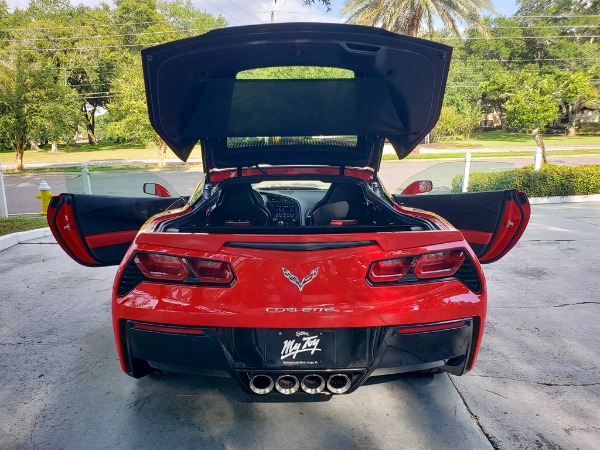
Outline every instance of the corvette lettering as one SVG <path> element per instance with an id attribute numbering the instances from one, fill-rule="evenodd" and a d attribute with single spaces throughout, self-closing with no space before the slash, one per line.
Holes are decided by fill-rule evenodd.
<path id="1" fill-rule="evenodd" d="M 292 357 L 292 359 L 296 359 L 296 357 L 299 353 L 308 352 L 312 355 L 316 352 L 322 350 L 318 347 L 320 340 L 317 335 L 312 336 L 303 336 L 299 342 L 294 339 L 284 341 L 280 359 L 283 360 L 289 357 Z"/>
<path id="2" fill-rule="evenodd" d="M 283 308 L 270 307 L 266 308 L 266 313 L 320 313 L 333 312 L 337 312 L 336 308 L 331 307 L 327 308 L 312 308 L 308 307 L 302 308 Z"/>

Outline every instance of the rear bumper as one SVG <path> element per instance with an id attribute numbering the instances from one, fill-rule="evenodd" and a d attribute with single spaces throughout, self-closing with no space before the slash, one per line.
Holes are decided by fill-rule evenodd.
<path id="1" fill-rule="evenodd" d="M 263 375 L 273 380 L 283 375 L 295 376 L 300 384 L 307 375 L 318 375 L 326 382 L 332 375 L 347 376 L 351 385 L 345 393 L 352 392 L 372 376 L 400 373 L 436 368 L 458 375 L 462 374 L 470 368 L 475 357 L 480 335 L 480 321 L 477 316 L 464 319 L 424 324 L 380 327 L 317 329 L 302 329 L 310 333 L 328 333 L 333 336 L 330 356 L 308 362 L 277 362 L 268 351 L 268 343 L 273 330 L 261 328 L 225 328 L 161 325 L 122 319 L 119 323 L 119 342 L 123 368 L 131 376 L 139 378 L 157 369 L 209 375 L 228 374 L 237 381 L 244 390 L 251 393 L 250 380 L 257 375 Z"/>

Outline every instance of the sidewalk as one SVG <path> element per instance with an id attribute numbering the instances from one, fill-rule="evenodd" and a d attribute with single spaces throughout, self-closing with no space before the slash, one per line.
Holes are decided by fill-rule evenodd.
<path id="1" fill-rule="evenodd" d="M 88 161 L 84 163 L 88 166 L 127 166 L 150 165 L 158 165 L 159 161 L 158 159 L 146 159 L 142 160 L 104 160 Z M 59 169 L 71 167 L 77 167 L 81 168 L 83 163 L 35 163 L 31 164 L 24 164 L 24 169 L 34 169 L 55 168 Z M 166 165 L 175 165 L 198 164 L 202 163 L 202 159 L 191 159 L 186 162 L 174 158 L 165 160 Z M 3 164 L 1 169 L 16 170 L 16 164 Z"/>
<path id="2" fill-rule="evenodd" d="M 530 145 L 524 146 L 502 147 L 444 147 L 443 144 L 435 144 L 419 145 L 417 148 L 417 154 L 451 154 L 471 152 L 472 153 L 495 153 L 518 152 L 524 152 L 528 151 L 535 152 L 536 147 L 534 143 Z M 575 152 L 581 150 L 596 150 L 600 153 L 600 145 L 589 145 L 557 146 L 547 145 L 545 151 L 571 151 Z M 391 144 L 385 143 L 383 154 L 394 154 L 395 152 Z"/>

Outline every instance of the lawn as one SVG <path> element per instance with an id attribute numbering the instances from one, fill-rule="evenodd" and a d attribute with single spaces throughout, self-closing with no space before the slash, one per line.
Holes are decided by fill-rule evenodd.
<path id="1" fill-rule="evenodd" d="M 30 164 L 61 164 L 78 163 L 94 161 L 106 161 L 106 165 L 112 167 L 119 166 L 126 162 L 143 166 L 145 161 L 158 159 L 156 147 L 152 146 L 146 148 L 130 144 L 116 144 L 109 142 L 100 142 L 97 146 L 92 146 L 86 143 L 80 143 L 59 147 L 58 154 L 50 154 L 46 147 L 38 151 L 25 151 L 24 162 L 26 166 Z M 529 135 L 525 134 L 493 132 L 474 133 L 471 139 L 467 140 L 446 141 L 429 145 L 430 148 L 439 148 L 463 150 L 471 149 L 504 148 L 508 151 L 504 153 L 490 153 L 489 156 L 499 157 L 506 156 L 520 156 L 521 152 L 515 152 L 514 148 L 527 147 L 527 152 L 524 148 L 522 155 L 528 155 L 535 144 Z M 576 150 L 577 154 L 600 154 L 600 136 L 578 136 L 572 137 L 551 135 L 543 137 L 547 147 L 558 146 L 594 146 L 596 150 Z M 411 156 L 410 158 L 425 159 L 448 158 L 464 158 L 464 153 L 458 153 L 452 154 L 434 155 L 428 154 Z M 0 164 L 5 166 L 15 164 L 15 155 L 11 152 L 0 152 Z M 190 155 L 190 159 L 201 159 L 200 147 L 196 146 Z M 549 149 L 548 154 L 576 154 L 573 151 L 554 152 Z M 177 160 L 176 156 L 168 149 L 166 158 Z M 489 155 L 478 152 L 477 157 Z"/>
<path id="2" fill-rule="evenodd" d="M 38 151 L 25 150 L 24 159 L 24 164 L 58 164 L 79 163 L 93 161 L 107 161 L 113 165 L 117 165 L 122 162 L 152 160 L 158 159 L 158 153 L 156 147 L 152 146 L 145 148 L 137 145 L 127 144 L 116 144 L 104 141 L 94 146 L 84 143 L 79 143 L 72 145 L 59 146 L 59 152 L 56 154 L 50 154 L 48 149 L 43 148 Z M 15 154 L 12 152 L 0 152 L 0 163 L 3 165 L 15 165 Z M 190 159 L 201 159 L 200 147 L 196 146 L 190 155 Z M 167 150 L 167 159 L 177 159 L 177 157 L 169 150 Z"/>
<path id="3" fill-rule="evenodd" d="M 530 134 L 518 133 L 490 132 L 483 132 L 481 133 L 473 133 L 470 139 L 466 140 L 458 139 L 454 141 L 448 140 L 438 143 L 432 143 L 431 146 L 441 148 L 494 148 L 535 147 L 535 143 Z M 543 139 L 546 146 L 598 146 L 600 149 L 600 136 L 591 135 L 587 136 L 544 135 Z"/>
<path id="4" fill-rule="evenodd" d="M 6 218 L 0 218 L 0 236 L 17 232 L 30 230 L 40 228 L 44 228 L 48 226 L 46 217 L 36 215 L 34 216 L 18 216 Z"/>

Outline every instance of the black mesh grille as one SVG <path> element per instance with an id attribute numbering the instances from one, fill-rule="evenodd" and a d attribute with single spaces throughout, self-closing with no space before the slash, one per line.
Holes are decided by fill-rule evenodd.
<path id="1" fill-rule="evenodd" d="M 454 277 L 460 280 L 464 284 L 473 292 L 478 294 L 481 293 L 481 281 L 475 268 L 470 258 L 467 257 L 457 272 Z"/>
<path id="2" fill-rule="evenodd" d="M 479 330 L 479 320 L 478 316 L 473 318 L 472 333 L 472 339 L 471 343 L 467 357 L 467 362 L 465 368 L 467 371 L 471 367 L 473 356 L 476 346 L 478 338 Z"/>
<path id="3" fill-rule="evenodd" d="M 142 281 L 145 279 L 143 275 L 134 262 L 132 258 L 128 264 L 124 271 L 119 284 L 118 291 L 118 295 L 121 296 L 125 295 L 129 292 Z"/>

